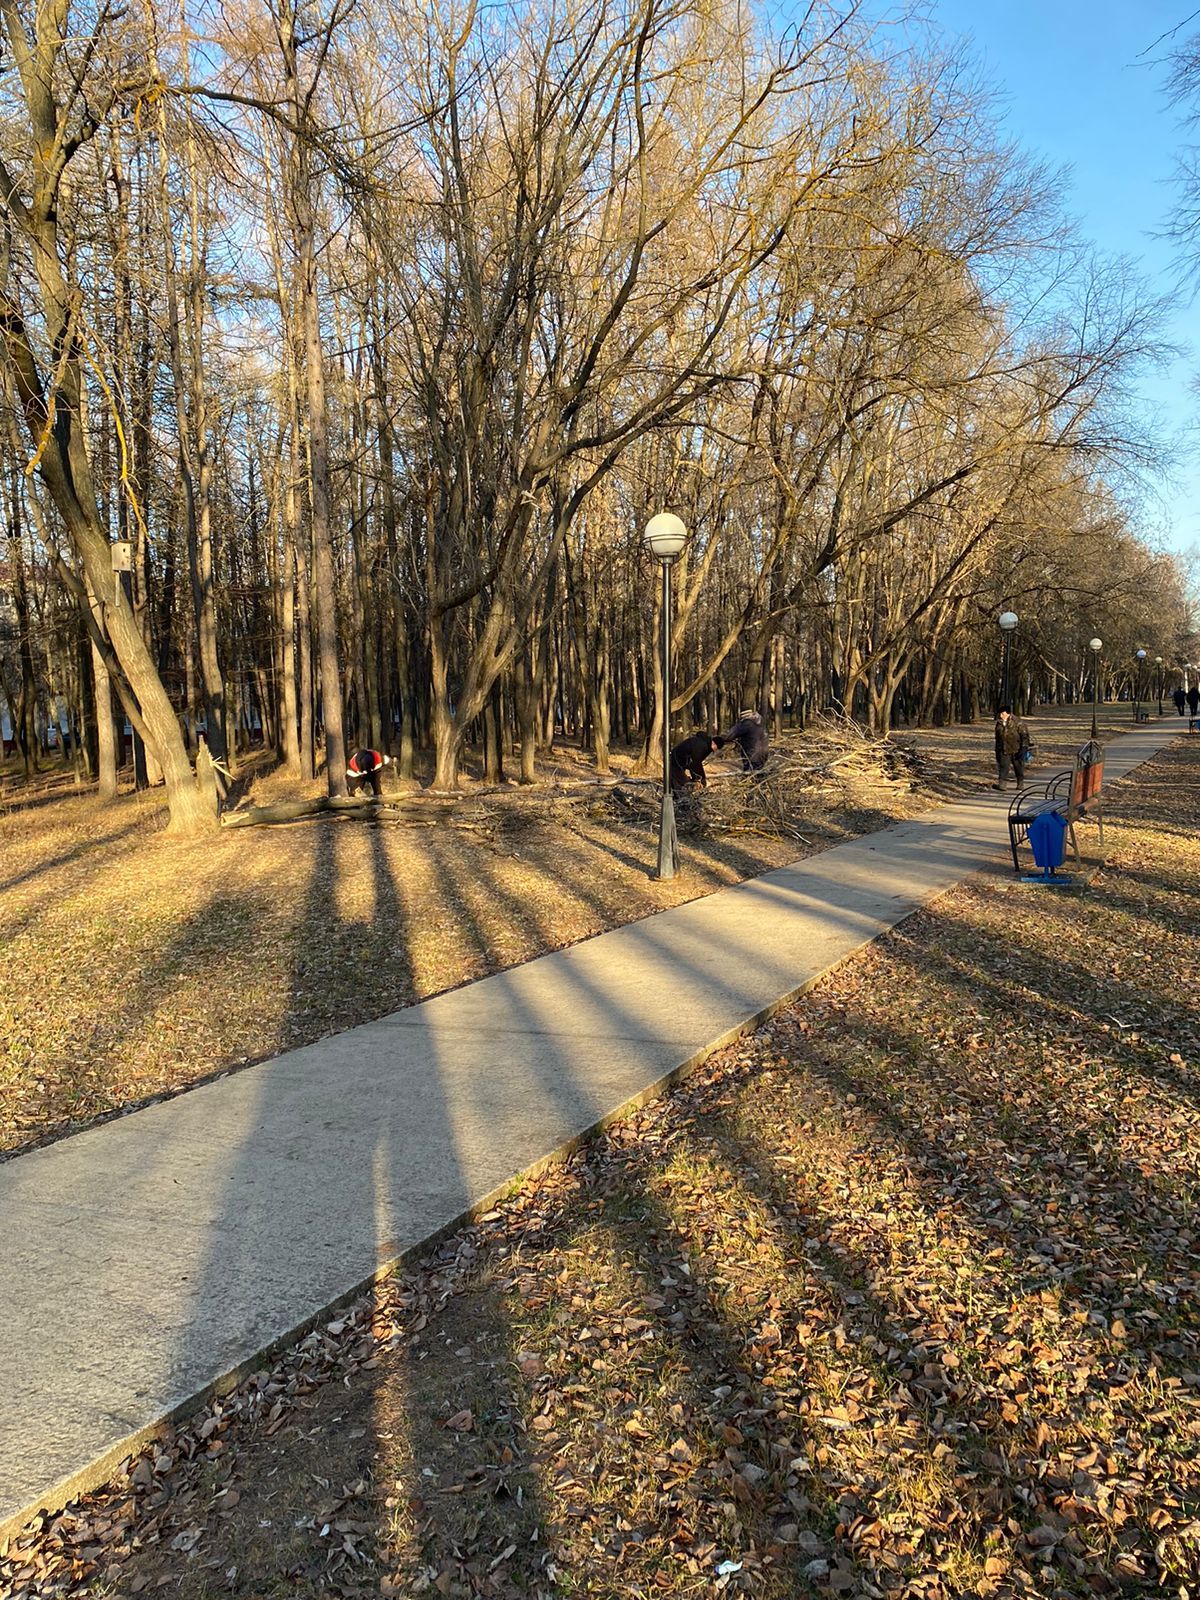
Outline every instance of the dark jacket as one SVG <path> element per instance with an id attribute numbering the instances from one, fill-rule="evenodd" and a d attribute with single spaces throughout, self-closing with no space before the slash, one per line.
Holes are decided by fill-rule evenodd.
<path id="1" fill-rule="evenodd" d="M 670 755 L 670 783 L 672 790 L 682 790 L 691 779 L 706 787 L 706 778 L 703 762 L 723 742 L 718 736 L 703 732 L 696 732 L 673 748 Z"/>
<path id="2" fill-rule="evenodd" d="M 756 712 L 742 717 L 724 737 L 724 742 L 736 744 L 742 754 L 744 770 L 758 770 L 765 764 L 768 754 L 768 736 L 760 714 Z"/>
<path id="3" fill-rule="evenodd" d="M 1010 714 L 1005 722 L 997 715 L 995 726 L 995 753 L 998 762 L 1018 755 L 1029 747 L 1030 742 L 1028 729 L 1022 720 Z"/>

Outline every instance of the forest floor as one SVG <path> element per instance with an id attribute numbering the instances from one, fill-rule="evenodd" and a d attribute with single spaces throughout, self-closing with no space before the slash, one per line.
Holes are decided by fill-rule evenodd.
<path id="1" fill-rule="evenodd" d="M 790 734 L 782 743 L 780 784 L 753 793 L 730 760 L 711 760 L 712 785 L 697 810 L 681 818 L 684 866 L 674 881 L 655 882 L 657 805 L 654 786 L 586 787 L 592 763 L 570 747 L 555 752 L 534 788 L 491 789 L 470 781 L 458 801 L 409 788 L 384 792 L 404 803 L 403 815 L 371 822 L 327 815 L 279 826 L 234 829 L 191 843 L 167 835 L 161 792 L 126 793 L 107 806 L 57 774 L 32 789 L 0 773 L 0 1158 L 232 1069 L 303 1044 L 874 829 L 992 779 L 990 724 L 909 733 L 868 749 L 856 735 Z M 1087 728 L 1088 713 L 1078 708 L 1033 720 L 1041 773 L 1065 757 Z M 239 803 L 264 804 L 305 794 L 302 786 L 250 762 Z M 1127 731 L 1129 708 L 1104 707 L 1105 729 Z M 769 816 L 744 811 L 752 795 L 775 797 Z M 615 774 L 628 773 L 631 756 L 616 755 Z"/>
<path id="2" fill-rule="evenodd" d="M 1056 894 L 990 874 L 971 879 L 858 954 L 763 1029 L 712 1057 L 700 1072 L 450 1239 L 127 1464 L 116 1483 L 51 1517 L 0 1557 L 0 1589 L 15 1596 L 84 1593 L 110 1597 L 522 1596 L 884 1596 L 894 1600 L 1131 1595 L 1192 1600 L 1200 1591 L 1200 1098 L 1200 983 L 1200 741 L 1178 742 L 1125 780 L 1113 796 L 1107 860 L 1079 892 Z"/>

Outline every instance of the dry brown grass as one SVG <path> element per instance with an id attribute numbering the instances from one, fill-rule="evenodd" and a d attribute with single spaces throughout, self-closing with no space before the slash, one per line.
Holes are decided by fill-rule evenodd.
<path id="1" fill-rule="evenodd" d="M 227 831 L 198 843 L 168 837 L 160 799 L 131 793 L 107 807 L 59 782 L 36 804 L 22 804 L 20 787 L 9 784 L 0 818 L 0 1152 L 14 1151 L 231 1068 L 316 1039 L 555 948 L 707 893 L 851 835 L 869 831 L 990 777 L 990 730 L 978 727 L 915 736 L 926 763 L 923 783 L 877 783 L 870 772 L 848 771 L 788 794 L 796 813 L 791 837 L 706 826 L 685 832 L 683 873 L 668 885 L 653 882 L 655 806 L 644 797 L 629 811 L 594 790 L 555 803 L 550 787 L 489 796 L 470 784 L 458 805 L 410 791 L 406 819 L 375 824 L 325 817 L 282 826 Z M 303 792 L 278 774 L 252 775 L 248 799 L 264 804 Z M 1069 751 L 1082 726 L 1078 716 L 1045 722 L 1044 753 Z M 542 774 L 549 786 L 590 774 L 589 763 L 568 748 Z M 742 785 L 733 761 L 714 761 L 713 799 Z M 789 749 L 812 748 L 792 736 Z"/>
<path id="2" fill-rule="evenodd" d="M 488 829 L 443 807 L 413 826 L 319 818 L 286 826 L 230 831 L 199 843 L 180 843 L 161 831 L 161 810 L 150 799 L 130 795 L 105 809 L 89 798 L 68 797 L 5 817 L 0 890 L 0 1040 L 0 1150 L 72 1130 L 95 1117 L 380 1015 L 414 1001 L 748 876 L 795 853 L 781 842 L 707 842 L 688 849 L 688 870 L 669 886 L 648 879 L 655 852 L 649 830 L 580 815 L 554 819 L 517 810 Z"/>
<path id="3" fill-rule="evenodd" d="M 1081 893 L 1057 894 L 987 875 L 967 883 L 856 957 L 757 1034 L 714 1057 L 702 1073 L 473 1225 L 132 1464 L 117 1484 L 53 1519 L 0 1569 L 15 1594 L 234 1596 L 692 1596 L 885 1596 L 900 1600 L 1119 1595 L 1194 1597 L 1200 1572 L 1200 1295 L 1195 1204 L 1200 1180 L 1200 1017 L 1196 940 L 1200 899 L 1200 741 L 1175 747 L 1119 787 L 1108 864 Z"/>

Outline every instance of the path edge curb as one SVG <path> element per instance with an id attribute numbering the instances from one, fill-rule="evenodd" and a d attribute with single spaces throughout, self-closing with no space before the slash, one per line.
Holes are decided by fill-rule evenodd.
<path id="1" fill-rule="evenodd" d="M 237 1388 L 243 1381 L 318 1327 L 322 1322 L 410 1264 L 526 1184 L 558 1166 L 614 1125 L 685 1081 L 714 1054 L 750 1034 L 868 948 L 986 870 L 977 868 L 924 896 L 888 926 L 863 939 L 795 987 L 737 1023 L 664 1074 L 484 1194 L 445 1223 L 397 1253 L 386 1254 L 371 1273 L 164 1412 L 153 1422 L 143 1425 L 0 1521 L 0 1560 L 8 1557 L 11 1543 L 41 1514 L 59 1514 L 71 1501 L 109 1482 L 121 1462 L 161 1435 L 170 1426 Z M 1115 780 L 1118 784 L 1174 744 L 1172 738 Z"/>
<path id="2" fill-rule="evenodd" d="M 481 1196 L 451 1219 L 400 1252 L 383 1256 L 374 1271 L 162 1414 L 158 1419 L 131 1432 L 85 1465 L 0 1522 L 0 1560 L 7 1556 L 9 1543 L 43 1513 L 58 1514 L 71 1501 L 110 1481 L 120 1463 L 213 1399 L 225 1396 L 335 1314 L 509 1197 L 513 1192 L 559 1166 L 614 1125 L 678 1086 L 719 1051 L 747 1035 L 814 988 L 830 974 L 966 880 L 960 879 L 912 907 L 895 923 L 858 943 L 804 982 L 730 1028 L 663 1075 Z"/>

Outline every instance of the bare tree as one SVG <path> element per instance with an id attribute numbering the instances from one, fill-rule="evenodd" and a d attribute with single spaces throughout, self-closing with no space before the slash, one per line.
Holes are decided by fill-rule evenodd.
<path id="1" fill-rule="evenodd" d="M 84 570 L 120 671 L 117 685 L 130 720 L 156 754 L 166 784 L 173 828 L 189 831 L 215 823 L 195 785 L 179 726 L 153 659 L 114 573 L 108 539 L 98 515 L 90 462 L 81 429 L 82 367 L 88 332 L 81 324 L 82 293 L 71 277 L 68 243 L 62 233 L 73 203 L 65 180 L 73 158 L 97 132 L 117 99 L 120 84 L 111 70 L 97 83 L 92 69 L 103 53 L 112 17 L 107 2 L 87 20 L 71 17 L 66 0 L 39 5 L 29 20 L 13 0 L 5 0 L 0 9 L 7 48 L 17 71 L 23 170 L 0 163 L 0 201 L 21 251 L 10 256 L 0 288 L 0 326 L 37 469 Z"/>

